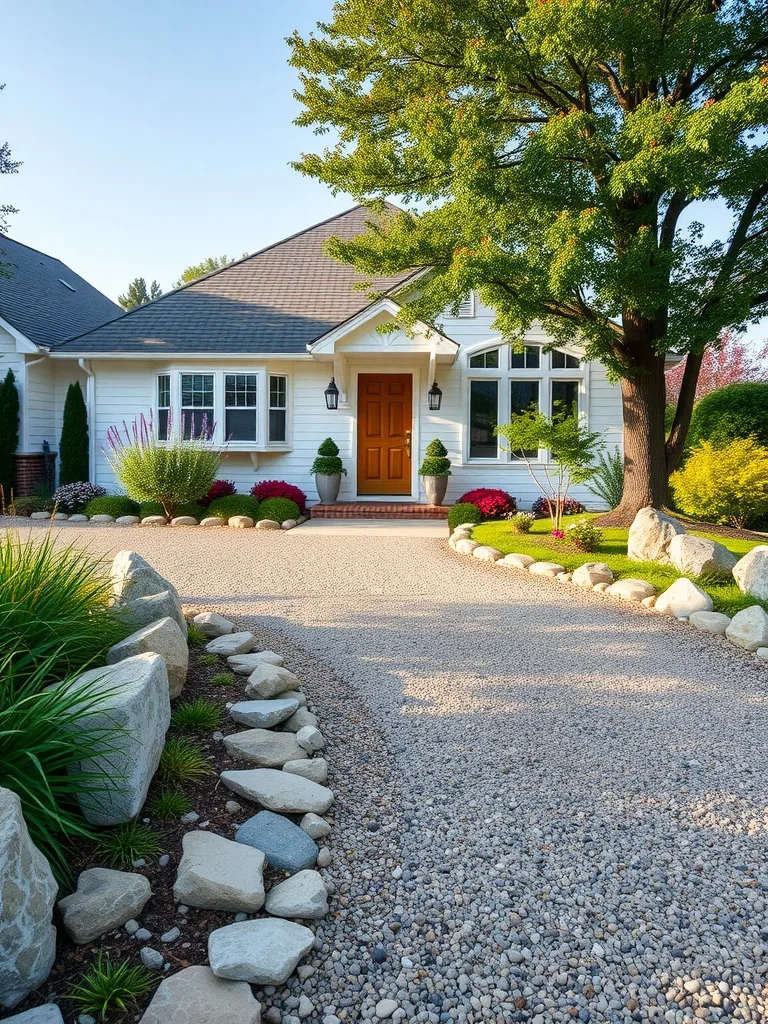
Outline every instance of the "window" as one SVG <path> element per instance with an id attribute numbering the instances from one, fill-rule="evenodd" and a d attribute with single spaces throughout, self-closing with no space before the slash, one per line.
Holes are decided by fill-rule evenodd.
<path id="1" fill-rule="evenodd" d="M 578 417 L 578 406 L 579 382 L 572 380 L 552 380 L 551 385 L 552 416 Z"/>
<path id="2" fill-rule="evenodd" d="M 252 441 L 257 439 L 257 374 L 225 374 L 225 426 L 224 437 L 225 441 Z"/>
<path id="3" fill-rule="evenodd" d="M 511 380 L 510 385 L 510 405 L 509 414 L 510 418 L 528 410 L 539 410 L 539 380 Z M 536 457 L 538 449 L 532 450 L 525 450 L 522 454 L 530 458 Z M 513 458 L 519 457 L 520 453 L 511 453 Z"/>
<path id="4" fill-rule="evenodd" d="M 181 374 L 181 409 L 183 432 L 183 437 L 199 436 L 204 429 L 211 435 L 214 427 L 214 374 Z"/>
<path id="5" fill-rule="evenodd" d="M 472 380 L 470 384 L 470 429 L 469 452 L 470 458 L 496 458 L 498 454 L 498 445 L 494 431 L 498 421 L 498 380 Z"/>
<path id="6" fill-rule="evenodd" d="M 469 364 L 470 368 L 499 369 L 499 349 L 493 349 L 486 352 L 470 357 Z"/>
<path id="7" fill-rule="evenodd" d="M 157 425 L 157 431 L 156 435 L 158 440 L 164 441 L 168 441 L 169 419 L 171 403 L 171 379 L 170 374 L 160 374 L 157 378 L 157 408 L 158 412 Z"/>
<path id="8" fill-rule="evenodd" d="M 510 351 L 510 367 L 513 369 L 520 369 L 524 368 L 529 369 L 533 368 L 538 369 L 540 366 L 541 354 L 541 350 L 540 346 L 525 346 L 523 351 L 520 352 Z"/>
<path id="9" fill-rule="evenodd" d="M 579 358 L 559 350 L 552 350 L 551 355 L 551 361 L 552 369 L 579 369 L 581 364 Z"/>
<path id="10" fill-rule="evenodd" d="M 287 417 L 287 380 L 285 376 L 269 375 L 269 441 L 273 443 L 285 443 L 287 439 L 286 423 Z"/>
<path id="11" fill-rule="evenodd" d="M 475 309 L 474 292 L 472 290 L 459 304 L 457 314 L 458 318 L 471 318 L 475 317 Z"/>

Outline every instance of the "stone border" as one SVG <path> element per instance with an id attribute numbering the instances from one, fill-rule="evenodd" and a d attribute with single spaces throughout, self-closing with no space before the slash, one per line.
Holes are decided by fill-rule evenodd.
<path id="1" fill-rule="evenodd" d="M 713 611 L 711 598 L 691 580 L 683 575 L 659 595 L 654 586 L 645 580 L 633 578 L 614 579 L 613 571 L 604 563 L 589 560 L 570 573 L 559 563 L 538 561 L 529 555 L 514 552 L 506 555 L 489 545 L 482 545 L 471 537 L 476 524 L 464 523 L 456 527 L 449 536 L 448 545 L 454 552 L 534 575 L 643 606 L 647 611 L 667 615 L 706 633 L 723 636 L 745 652 L 754 653 L 759 661 L 768 663 L 768 615 L 761 605 L 753 605 L 736 613 L 733 617 Z M 679 611 L 685 605 L 699 606 L 685 615 Z"/>
<path id="2" fill-rule="evenodd" d="M 165 516 L 157 515 L 141 518 L 137 516 L 129 515 L 116 518 L 106 514 L 100 514 L 90 517 L 80 514 L 67 515 L 66 513 L 33 512 L 27 517 L 8 517 L 39 522 L 48 522 L 53 523 L 66 521 L 79 524 L 93 524 L 155 527 L 159 526 L 184 527 L 201 526 L 205 528 L 214 528 L 226 526 L 236 529 L 289 530 L 306 523 L 310 516 L 300 516 L 296 519 L 288 519 L 281 524 L 274 520 L 265 519 L 256 521 L 247 516 L 233 516 L 227 520 L 213 516 L 204 518 L 199 522 L 190 516 L 181 516 L 168 520 Z"/>

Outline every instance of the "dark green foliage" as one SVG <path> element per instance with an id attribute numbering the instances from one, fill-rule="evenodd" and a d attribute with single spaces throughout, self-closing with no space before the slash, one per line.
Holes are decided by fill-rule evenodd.
<path id="1" fill-rule="evenodd" d="M 15 488 L 15 456 L 19 440 L 19 398 L 13 371 L 9 369 L 0 387 L 0 485 L 5 506 L 10 504 L 12 493 Z"/>
<path id="2" fill-rule="evenodd" d="M 482 520 L 482 514 L 476 506 L 470 503 L 460 503 L 451 507 L 448 514 L 448 525 L 452 531 L 459 525 L 463 523 L 480 523 Z"/>
<path id="3" fill-rule="evenodd" d="M 420 476 L 446 476 L 451 475 L 450 470 L 451 462 L 447 457 L 447 450 L 441 441 L 436 437 L 426 446 L 425 455 L 419 471 Z"/>
<path id="4" fill-rule="evenodd" d="M 95 965 L 82 975 L 80 981 L 70 987 L 67 998 L 77 1003 L 84 1014 L 88 1014 L 105 1019 L 110 1011 L 124 1013 L 134 1006 L 138 998 L 152 990 L 157 983 L 157 978 L 143 964 L 135 965 L 126 960 L 119 963 L 112 963 L 108 955 L 103 955 L 100 951 Z"/>
<path id="5" fill-rule="evenodd" d="M 88 502 L 83 511 L 86 516 L 103 515 L 110 515 L 116 518 L 131 515 L 139 515 L 139 504 L 124 495 L 108 495 L 103 497 L 95 498 Z"/>
<path id="6" fill-rule="evenodd" d="M 114 828 L 100 834 L 97 841 L 97 855 L 109 864 L 117 867 L 130 868 L 134 860 L 155 856 L 161 852 L 161 845 L 155 831 L 143 823 L 133 821 L 123 823 Z"/>
<path id="7" fill-rule="evenodd" d="M 86 407 L 79 380 L 69 385 L 64 405 L 62 429 L 59 447 L 59 485 L 89 480 L 89 439 Z"/>
<path id="8" fill-rule="evenodd" d="M 174 737 L 168 740 L 161 755 L 158 771 L 159 777 L 165 781 L 192 782 L 212 773 L 212 769 L 204 757 L 200 748 L 188 739 L 181 737 Z"/>
<path id="9" fill-rule="evenodd" d="M 295 520 L 299 517 L 300 513 L 298 506 L 294 501 L 286 498 L 267 498 L 259 505 L 259 519 L 266 519 L 275 521 L 281 524 L 289 519 Z"/>
<path id="10" fill-rule="evenodd" d="M 310 475 L 320 474 L 325 475 L 346 474 L 346 470 L 343 466 L 342 461 L 339 457 L 339 448 L 332 438 L 328 437 L 319 446 L 317 455 L 310 470 Z"/>
<path id="11" fill-rule="evenodd" d="M 716 447 L 723 447 L 735 439 L 753 436 L 764 446 L 768 446 L 768 383 L 756 381 L 732 384 L 714 391 L 700 400 L 695 406 L 688 437 L 688 443 L 691 448 L 703 441 L 708 441 Z"/>
<path id="12" fill-rule="evenodd" d="M 177 729 L 196 729 L 200 728 L 215 729 L 221 724 L 222 716 L 222 706 L 217 702 L 201 697 L 177 705 L 172 712 L 171 724 Z"/>
<path id="13" fill-rule="evenodd" d="M 207 508 L 207 516 L 215 516 L 224 519 L 228 519 L 234 516 L 248 516 L 255 521 L 259 518 L 260 506 L 259 501 L 248 495 L 230 495 L 214 500 Z"/>
<path id="14" fill-rule="evenodd" d="M 208 515 L 208 509 L 195 502 L 180 505 L 175 511 L 175 516 L 179 517 L 184 516 L 188 516 L 194 518 L 199 522 L 200 520 Z"/>
<path id="15" fill-rule="evenodd" d="M 197 646 L 207 642 L 208 638 L 201 629 L 192 623 L 188 623 L 187 630 L 187 634 L 188 644 L 191 646 Z"/>
<path id="16" fill-rule="evenodd" d="M 200 654 L 198 657 L 199 664 L 206 666 L 211 666 L 218 665 L 220 660 L 219 656 L 214 653 L 205 652 Z M 204 641 L 209 638 L 204 637 Z"/>
<path id="17" fill-rule="evenodd" d="M 615 509 L 619 504 L 623 493 L 624 479 L 623 457 L 619 449 L 614 449 L 606 453 L 602 451 L 598 454 L 596 462 L 597 469 L 593 477 L 587 484 L 587 488 L 606 502 L 609 509 Z"/>
<path id="18" fill-rule="evenodd" d="M 232 685 L 235 681 L 235 677 L 232 673 L 223 672 L 213 675 L 208 681 L 211 686 L 227 686 Z"/>
<path id="19" fill-rule="evenodd" d="M 143 501 L 139 503 L 139 514 L 141 518 L 158 515 L 165 515 L 165 511 L 163 506 L 160 502 L 154 501 Z"/>
<path id="20" fill-rule="evenodd" d="M 191 811 L 191 805 L 188 799 L 180 792 L 171 790 L 165 790 L 152 801 L 149 807 L 149 812 L 152 817 L 162 821 L 176 819 Z"/>
<path id="21" fill-rule="evenodd" d="M 124 310 L 129 310 L 145 304 L 158 298 L 162 295 L 162 291 L 157 281 L 153 280 L 148 290 L 145 278 L 139 276 L 129 283 L 126 294 L 118 296 L 118 301 Z"/>

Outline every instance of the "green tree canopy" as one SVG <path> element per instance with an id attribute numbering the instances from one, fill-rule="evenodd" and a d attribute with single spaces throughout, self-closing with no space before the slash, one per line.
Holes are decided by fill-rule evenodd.
<path id="1" fill-rule="evenodd" d="M 79 380 L 69 385 L 65 400 L 59 450 L 59 485 L 78 482 L 87 482 L 89 478 L 89 436 L 86 406 Z"/>
<path id="2" fill-rule="evenodd" d="M 118 301 L 122 308 L 127 311 L 145 304 L 158 298 L 162 295 L 162 289 L 157 281 L 153 280 L 148 290 L 144 277 L 136 277 L 129 285 L 125 294 L 118 296 Z"/>
<path id="3" fill-rule="evenodd" d="M 301 70 L 299 124 L 333 136 L 330 147 L 301 158 L 296 167 L 360 201 L 379 203 L 391 195 L 419 205 L 420 215 L 385 212 L 362 238 L 332 241 L 330 252 L 370 276 L 416 267 L 433 268 L 408 297 L 401 319 L 433 321 L 474 287 L 497 314 L 495 328 L 517 342 L 536 320 L 559 345 L 577 342 L 622 381 L 625 427 L 625 488 L 617 519 L 631 517 L 640 505 L 666 503 L 669 472 L 681 457 L 702 354 L 726 326 L 740 330 L 768 309 L 768 37 L 763 0 L 643 0 L 632 4 L 587 0 L 339 0 L 332 20 L 307 39 L 292 36 L 292 64 Z M 672 432 L 664 444 L 664 356 L 669 349 L 690 353 Z M 730 221 L 726 232 L 714 240 L 699 222 L 715 199 Z"/>
<path id="4" fill-rule="evenodd" d="M 181 277 L 172 284 L 174 288 L 179 287 L 192 282 L 205 275 L 214 271 L 225 267 L 236 261 L 239 257 L 231 258 L 225 255 L 215 257 L 208 257 L 197 264 L 188 266 L 182 273 Z M 249 255 L 246 251 L 242 255 L 243 258 Z"/>

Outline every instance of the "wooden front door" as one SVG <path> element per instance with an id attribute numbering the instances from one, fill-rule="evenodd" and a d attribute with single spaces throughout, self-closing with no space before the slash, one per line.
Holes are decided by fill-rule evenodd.
<path id="1" fill-rule="evenodd" d="M 358 494 L 410 495 L 412 491 L 411 472 L 412 387 L 412 374 L 360 374 L 358 378 Z"/>

